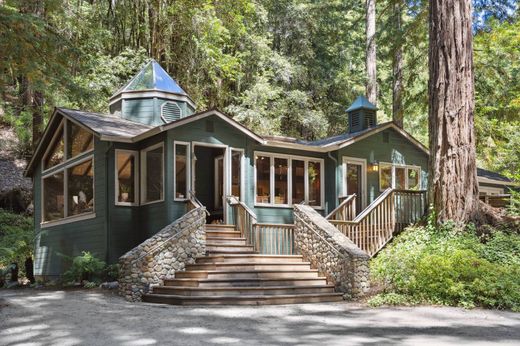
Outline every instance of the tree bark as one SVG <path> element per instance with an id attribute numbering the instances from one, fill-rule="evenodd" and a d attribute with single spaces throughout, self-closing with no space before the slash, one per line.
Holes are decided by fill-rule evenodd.
<path id="1" fill-rule="evenodd" d="M 393 71 L 392 100 L 392 114 L 394 123 L 401 128 L 403 127 L 404 114 L 403 101 L 402 102 L 403 94 L 403 40 L 404 38 L 402 32 L 402 5 L 400 1 L 396 1 L 394 5 L 394 27 L 397 37 L 395 38 L 396 44 L 394 48 Z"/>
<path id="2" fill-rule="evenodd" d="M 472 45 L 472 8 L 470 0 L 430 0 L 429 8 L 429 127 L 430 161 L 429 165 L 430 199 L 437 213 L 437 222 L 452 220 L 459 226 L 478 218 L 478 187 L 476 169 L 474 123 L 474 85 Z"/>
<path id="3" fill-rule="evenodd" d="M 366 0 L 366 70 L 367 76 L 366 91 L 367 99 L 376 106 L 377 104 L 377 87 L 376 64 L 376 42 L 375 38 L 376 30 L 376 0 Z"/>

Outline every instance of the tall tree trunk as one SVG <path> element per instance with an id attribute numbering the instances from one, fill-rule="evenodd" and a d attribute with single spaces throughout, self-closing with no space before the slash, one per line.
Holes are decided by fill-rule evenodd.
<path id="1" fill-rule="evenodd" d="M 366 94 L 369 101 L 375 105 L 377 104 L 377 92 L 376 59 L 376 42 L 375 37 L 376 31 L 375 27 L 376 23 L 376 0 L 366 0 L 366 71 L 367 75 L 366 90 Z"/>
<path id="2" fill-rule="evenodd" d="M 31 110 L 32 114 L 32 145 L 34 150 L 41 137 L 43 129 L 43 110 L 44 98 L 42 93 L 38 91 L 34 91 L 32 94 Z"/>
<path id="3" fill-rule="evenodd" d="M 474 122 L 474 86 L 472 46 L 472 8 L 470 0 L 429 0 L 429 103 L 430 165 L 429 169 L 430 189 L 430 200 L 434 205 L 439 223 L 451 219 L 460 225 L 478 218 L 478 187 L 476 169 Z"/>
<path id="4" fill-rule="evenodd" d="M 396 45 L 394 49 L 393 68 L 392 102 L 392 110 L 393 120 L 395 124 L 402 128 L 403 127 L 404 111 L 402 97 L 403 99 L 403 41 L 404 39 L 402 31 L 402 4 L 399 0 L 394 3 L 394 28 L 397 35 L 395 39 Z"/>

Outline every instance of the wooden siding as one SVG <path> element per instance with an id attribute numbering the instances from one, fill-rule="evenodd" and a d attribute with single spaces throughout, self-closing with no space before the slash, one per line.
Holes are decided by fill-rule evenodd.
<path id="1" fill-rule="evenodd" d="M 162 125 L 165 123 L 161 118 L 161 107 L 166 102 L 174 102 L 181 108 L 183 117 L 193 114 L 193 110 L 186 102 L 178 101 L 174 101 L 166 99 L 153 97 L 155 98 L 129 99 L 123 100 L 122 113 L 123 118 L 133 121 L 155 126 Z"/>

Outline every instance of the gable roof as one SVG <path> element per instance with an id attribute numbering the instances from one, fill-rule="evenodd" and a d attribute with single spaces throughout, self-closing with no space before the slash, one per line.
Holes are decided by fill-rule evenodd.
<path id="1" fill-rule="evenodd" d="M 477 174 L 478 182 L 482 183 L 486 183 L 499 185 L 514 186 L 520 186 L 520 183 L 514 181 L 505 176 L 495 172 L 480 168 L 477 168 Z"/>

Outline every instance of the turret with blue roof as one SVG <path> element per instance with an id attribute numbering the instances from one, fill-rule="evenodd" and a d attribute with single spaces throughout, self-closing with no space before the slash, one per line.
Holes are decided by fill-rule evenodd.
<path id="1" fill-rule="evenodd" d="M 190 115 L 194 112 L 196 107 L 194 102 L 179 84 L 162 68 L 158 62 L 152 59 L 125 85 L 116 92 L 110 99 L 109 109 L 112 115 L 133 121 L 156 126 L 171 122 Z"/>

